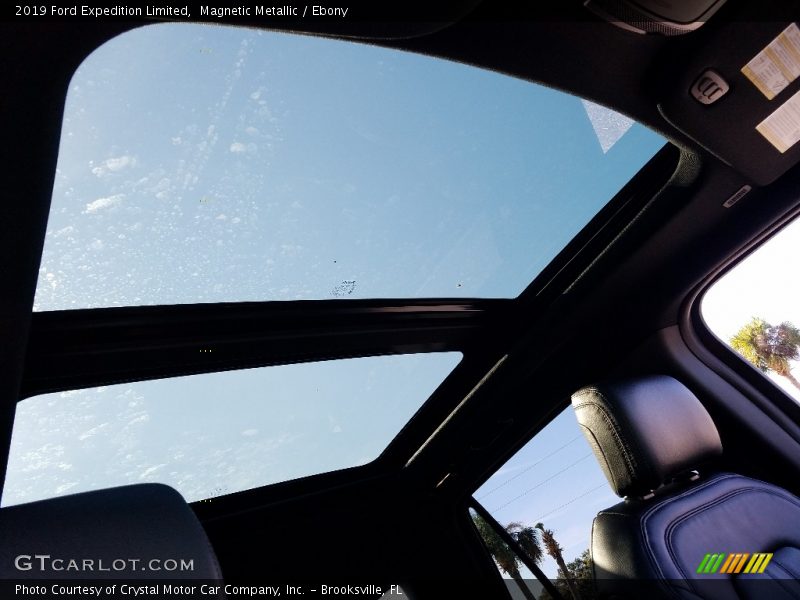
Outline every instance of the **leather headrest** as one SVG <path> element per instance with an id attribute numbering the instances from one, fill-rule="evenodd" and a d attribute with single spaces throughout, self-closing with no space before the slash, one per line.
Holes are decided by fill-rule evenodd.
<path id="1" fill-rule="evenodd" d="M 721 453 L 722 447 L 718 432 L 710 416 L 698 399 L 682 384 L 669 376 L 649 376 L 586 387 L 573 394 L 572 402 L 580 426 L 615 493 L 620 496 L 643 496 L 674 479 L 677 475 L 693 470 Z"/>
<path id="2" fill-rule="evenodd" d="M 177 491 L 163 484 L 138 484 L 59 497 L 0 509 L 0 579 L 193 579 L 222 580 L 215 554 L 200 523 L 192 510 Z"/>

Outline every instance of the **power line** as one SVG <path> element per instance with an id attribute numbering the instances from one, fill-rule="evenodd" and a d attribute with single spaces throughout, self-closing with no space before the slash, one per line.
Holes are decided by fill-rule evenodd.
<path id="1" fill-rule="evenodd" d="M 566 443 L 535 462 L 507 480 L 482 495 L 478 500 L 481 501 L 496 491 L 524 474 L 536 466 L 554 455 L 582 437 L 581 435 L 577 435 Z"/>
<path id="2" fill-rule="evenodd" d="M 563 508 L 588 495 L 602 488 L 607 486 L 607 483 L 603 483 L 598 486 L 589 490 L 578 496 L 561 505 L 542 516 L 536 519 L 536 523 L 542 522 L 545 518 L 550 516 L 557 512 Z"/>
<path id="3" fill-rule="evenodd" d="M 515 497 L 511 499 L 501 506 L 491 512 L 497 512 L 503 509 L 512 503 L 520 499 L 532 491 L 540 487 L 546 483 L 559 476 L 575 466 L 579 463 L 593 455 L 592 453 L 589 453 L 559 471 L 553 475 L 549 477 Z"/>

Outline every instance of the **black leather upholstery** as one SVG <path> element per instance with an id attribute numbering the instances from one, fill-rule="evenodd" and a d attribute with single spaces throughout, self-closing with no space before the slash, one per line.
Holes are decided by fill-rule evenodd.
<path id="1" fill-rule="evenodd" d="M 769 600 L 788 600 L 800 598 L 800 549 L 792 547 L 783 547 L 776 551 L 765 573 L 773 580 L 774 584 L 769 586 Z M 764 597 L 765 588 L 761 574 L 743 574 L 735 577 L 735 586 L 740 598 L 747 600 L 756 600 Z"/>
<path id="2" fill-rule="evenodd" d="M 720 454 L 722 450 L 720 439 L 713 421 L 700 403 L 687 388 L 671 377 L 663 376 L 653 376 L 603 385 L 583 388 L 573 395 L 572 402 L 579 423 L 615 493 L 620 496 L 645 495 L 680 473 L 697 467 Z"/>
<path id="3" fill-rule="evenodd" d="M 221 579 L 221 573 L 214 553 L 203 529 L 190 507 L 174 489 L 160 484 L 141 484 L 77 494 L 0 509 L 0 579 Z M 191 560 L 191 569 L 180 570 L 181 561 L 188 565 Z M 83 565 L 85 560 L 93 561 L 88 569 Z M 71 569 L 70 559 L 77 561 Z M 40 560 L 36 555 L 49 557 Z"/>
<path id="4" fill-rule="evenodd" d="M 573 404 L 585 434 L 617 493 L 628 493 L 630 498 L 597 514 L 592 530 L 592 557 L 599 590 L 609 597 L 652 597 L 723 600 L 767 598 L 771 600 L 800 599 L 800 587 L 795 580 L 800 574 L 800 499 L 777 486 L 735 474 L 721 473 L 668 482 L 673 476 L 700 467 L 720 451 L 719 437 L 708 413 L 690 391 L 671 378 L 658 376 L 583 389 L 573 396 Z M 763 574 L 696 573 L 706 553 L 747 553 L 764 552 L 775 554 Z M 640 497 L 647 490 L 656 490 L 652 496 Z"/>

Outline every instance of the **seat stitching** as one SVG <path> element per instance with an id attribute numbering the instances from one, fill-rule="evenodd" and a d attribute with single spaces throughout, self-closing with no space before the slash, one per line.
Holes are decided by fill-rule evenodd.
<path id="1" fill-rule="evenodd" d="M 614 490 L 619 490 L 620 487 L 617 475 L 614 473 L 605 451 L 603 449 L 596 436 L 594 431 L 589 427 L 581 423 L 579 423 L 580 430 L 586 430 L 588 434 L 584 432 L 584 434 L 587 438 L 591 435 L 592 440 L 588 440 L 593 450 L 596 444 L 596 446 L 601 456 L 610 477 L 611 477 Z"/>
<path id="2" fill-rule="evenodd" d="M 732 491 L 712 501 L 697 507 L 688 513 L 680 516 L 668 525 L 666 529 L 666 534 L 670 556 L 675 560 L 675 554 L 673 551 L 672 540 L 675 530 L 682 525 L 688 519 L 695 516 L 736 496 L 752 492 L 761 493 L 765 493 L 792 504 L 800 509 L 800 504 L 774 491 L 753 486 L 744 488 L 740 488 Z M 685 572 L 679 568 L 685 576 Z"/>
<path id="3" fill-rule="evenodd" d="M 786 572 L 792 578 L 800 580 L 800 573 L 795 573 L 791 568 L 780 561 L 780 559 L 773 556 L 771 564 L 776 564 Z"/>
<path id="4" fill-rule="evenodd" d="M 705 510 L 737 495 L 755 491 L 769 494 L 778 498 L 794 504 L 800 509 L 800 504 L 785 496 L 788 492 L 781 493 L 774 490 L 766 489 L 753 486 L 734 490 L 701 506 L 697 507 L 688 513 L 680 515 L 667 525 L 665 532 L 668 552 L 672 560 L 691 587 L 697 591 L 692 582 L 678 563 L 672 544 L 672 536 L 674 531 L 683 521 L 700 513 Z M 647 532 L 646 523 L 653 515 L 666 504 L 675 500 L 685 498 L 697 493 L 713 484 L 726 479 L 733 479 L 742 477 L 735 474 L 724 474 L 711 479 L 700 486 L 690 489 L 675 497 L 666 499 L 650 508 L 642 517 L 640 524 L 640 532 L 647 541 L 647 555 L 651 564 L 663 579 L 666 579 L 663 572 L 655 560 L 654 554 L 650 548 L 650 538 Z"/>
<path id="5" fill-rule="evenodd" d="M 624 460 L 628 475 L 632 482 L 637 479 L 636 472 L 637 463 L 635 454 L 631 452 L 630 447 L 634 444 L 623 438 L 619 427 L 610 414 L 607 408 L 595 401 L 586 401 L 574 405 L 575 411 L 590 406 L 596 407 L 599 411 L 604 421 L 611 431 L 614 440 Z M 593 391 L 602 398 L 605 399 L 602 393 L 594 388 L 590 388 L 583 392 Z"/>
<path id="6" fill-rule="evenodd" d="M 765 573 L 769 577 L 775 582 L 784 590 L 788 592 L 790 596 L 794 596 L 792 591 L 783 581 L 783 580 L 776 577 L 769 571 Z M 778 563 L 779 567 L 783 567 L 784 566 Z"/>
<path id="7" fill-rule="evenodd" d="M 651 549 L 651 544 L 650 537 L 647 532 L 646 523 L 650 516 L 668 502 L 683 498 L 700 491 L 719 481 L 735 477 L 734 475 L 728 474 L 724 474 L 713 478 L 702 484 L 696 487 L 686 491 L 672 498 L 666 499 L 654 505 L 643 514 L 639 525 L 641 534 L 646 542 L 647 557 L 655 571 L 659 574 L 662 579 L 666 579 Z M 692 585 L 689 586 L 694 589 Z"/>

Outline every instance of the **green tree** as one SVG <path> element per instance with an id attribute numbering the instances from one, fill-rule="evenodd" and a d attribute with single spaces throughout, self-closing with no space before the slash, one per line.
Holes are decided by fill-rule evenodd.
<path id="1" fill-rule="evenodd" d="M 764 373 L 771 371 L 789 380 L 796 388 L 800 389 L 800 384 L 791 371 L 790 361 L 800 359 L 800 330 L 790 322 L 784 322 L 774 326 L 759 317 L 754 317 L 730 339 L 731 346 L 745 358 Z"/>
<path id="2" fill-rule="evenodd" d="M 586 549 L 582 554 L 565 565 L 571 574 L 571 580 L 577 588 L 582 600 L 593 600 L 598 597 L 594 580 L 593 567 L 589 549 Z M 566 582 L 564 575 L 559 568 L 559 577 L 554 583 L 556 588 L 564 598 L 569 598 L 572 593 Z M 540 595 L 539 600 L 553 600 L 551 595 L 546 590 Z"/>
<path id="3" fill-rule="evenodd" d="M 477 514 L 473 514 L 473 521 L 487 548 L 500 569 L 514 580 L 527 600 L 537 600 L 525 582 L 519 570 L 520 560 L 517 555 L 500 536 L 493 527 Z M 518 523 L 511 523 L 506 526 L 506 531 L 535 562 L 540 561 L 543 553 L 539 541 L 539 532 L 533 528 L 525 527 Z"/>
<path id="4" fill-rule="evenodd" d="M 547 553 L 555 560 L 559 568 L 559 573 L 574 600 L 581 600 L 581 595 L 575 582 L 575 576 L 566 564 L 563 558 L 563 549 L 557 541 L 552 530 L 544 528 L 543 523 L 539 522 L 535 527 L 541 531 L 541 538 Z"/>

